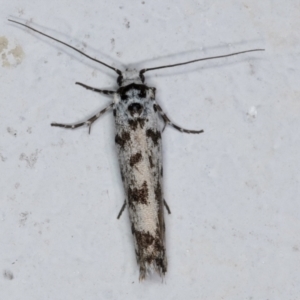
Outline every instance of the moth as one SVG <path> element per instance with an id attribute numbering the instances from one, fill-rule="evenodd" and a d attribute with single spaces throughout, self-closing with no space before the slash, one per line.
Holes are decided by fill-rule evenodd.
<path id="1" fill-rule="evenodd" d="M 204 130 L 189 130 L 181 127 L 172 122 L 157 102 L 155 98 L 156 89 L 145 84 L 145 73 L 154 70 L 179 66 L 205 60 L 226 57 L 254 51 L 261 51 L 265 49 L 254 49 L 218 56 L 203 58 L 180 63 L 150 68 L 145 68 L 139 71 L 135 70 L 128 70 L 122 71 L 88 55 L 70 45 L 17 21 L 9 20 L 36 32 L 66 46 L 78 52 L 88 58 L 107 67 L 117 73 L 117 81 L 119 88 L 115 91 L 95 88 L 79 82 L 77 84 L 89 90 L 112 97 L 112 102 L 108 106 L 86 121 L 72 125 L 57 123 L 52 123 L 51 126 L 73 129 L 86 125 L 90 133 L 92 124 L 102 115 L 109 110 L 113 110 L 116 131 L 115 140 L 121 174 L 125 192 L 125 201 L 117 218 L 120 217 L 127 205 L 129 213 L 137 261 L 139 266 L 140 280 L 144 280 L 150 272 L 156 271 L 162 278 L 167 271 L 167 261 L 165 243 L 165 228 L 163 207 L 164 205 L 170 214 L 170 210 L 163 197 L 163 186 L 162 182 L 163 174 L 162 151 L 162 133 L 167 124 L 181 132 L 193 134 L 200 134 Z M 164 123 L 164 128 L 161 128 L 160 117 Z"/>

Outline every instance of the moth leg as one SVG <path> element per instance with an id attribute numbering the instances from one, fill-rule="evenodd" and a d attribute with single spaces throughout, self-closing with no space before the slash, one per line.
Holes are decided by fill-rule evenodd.
<path id="1" fill-rule="evenodd" d="M 74 129 L 79 127 L 85 125 L 89 126 L 89 134 L 91 131 L 91 127 L 93 123 L 94 122 L 103 114 L 110 109 L 113 108 L 114 104 L 115 103 L 111 103 L 111 104 L 84 122 L 79 123 L 71 125 L 58 123 L 51 123 L 51 126 L 67 128 L 68 129 Z"/>
<path id="2" fill-rule="evenodd" d="M 165 200 L 164 198 L 164 205 L 169 215 L 170 214 L 171 214 L 170 208 L 169 207 L 166 201 Z"/>
<path id="3" fill-rule="evenodd" d="M 126 200 L 125 198 L 124 203 L 121 208 L 121 209 L 117 217 L 118 220 L 121 216 L 126 207 Z"/>
<path id="4" fill-rule="evenodd" d="M 185 129 L 171 122 L 167 115 L 163 112 L 162 108 L 156 103 L 156 107 L 160 115 L 166 124 L 170 125 L 179 131 L 182 132 L 188 133 L 197 134 L 204 132 L 203 130 L 191 130 Z"/>
<path id="5" fill-rule="evenodd" d="M 82 83 L 78 82 L 74 83 L 78 85 L 79 85 L 89 90 L 90 90 L 103 94 L 108 95 L 112 95 L 116 92 L 115 91 L 105 90 L 103 90 L 91 87 Z"/>

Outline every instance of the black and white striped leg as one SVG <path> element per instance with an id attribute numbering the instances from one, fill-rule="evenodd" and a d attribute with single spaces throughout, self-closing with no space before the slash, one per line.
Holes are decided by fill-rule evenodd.
<path id="1" fill-rule="evenodd" d="M 203 130 L 191 130 L 185 129 L 171 122 L 167 115 L 163 112 L 162 108 L 156 103 L 156 107 L 159 113 L 166 124 L 170 125 L 179 131 L 182 132 L 188 133 L 197 134 L 204 132 Z"/>
<path id="2" fill-rule="evenodd" d="M 92 117 L 86 121 L 84 122 L 79 123 L 71 125 L 58 123 L 51 123 L 51 126 L 67 128 L 68 129 L 74 129 L 82 126 L 85 125 L 89 126 L 89 134 L 91 131 L 91 127 L 93 123 L 94 122 L 102 115 L 107 111 L 112 108 L 113 108 L 114 104 L 115 103 L 111 103 L 111 104 Z"/>
<path id="3" fill-rule="evenodd" d="M 121 216 L 126 207 L 126 200 L 125 200 L 123 205 L 122 206 L 120 211 L 117 217 L 118 220 Z"/>
<path id="4" fill-rule="evenodd" d="M 164 205 L 169 215 L 170 214 L 171 214 L 170 208 L 169 207 L 166 201 L 165 200 L 164 198 Z"/>
<path id="5" fill-rule="evenodd" d="M 105 90 L 103 90 L 91 87 L 82 83 L 78 82 L 74 83 L 78 85 L 79 85 L 89 90 L 90 90 L 106 95 L 112 95 L 116 92 L 115 91 Z"/>

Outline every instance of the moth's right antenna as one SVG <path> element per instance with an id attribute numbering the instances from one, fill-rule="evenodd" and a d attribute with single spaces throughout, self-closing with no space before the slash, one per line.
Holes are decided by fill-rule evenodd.
<path id="1" fill-rule="evenodd" d="M 86 57 L 107 67 L 113 70 L 120 76 L 122 76 L 122 72 L 118 69 L 111 66 L 88 55 L 72 46 L 68 44 L 50 36 L 31 27 L 22 23 L 12 20 L 8 19 L 8 21 L 15 23 L 30 29 L 40 34 L 49 38 L 66 46 L 76 51 Z"/>
<path id="2" fill-rule="evenodd" d="M 214 59 L 227 57 L 236 55 L 249 52 L 260 51 L 265 51 L 265 49 L 253 49 L 251 50 L 247 50 L 239 52 L 223 55 L 210 57 L 198 59 L 181 63 L 174 64 L 170 65 L 166 65 L 157 67 L 149 68 L 142 69 L 140 72 L 140 77 L 143 78 L 144 78 L 144 73 L 150 71 L 160 69 L 173 67 L 183 65 L 192 63 L 200 61 Z"/>

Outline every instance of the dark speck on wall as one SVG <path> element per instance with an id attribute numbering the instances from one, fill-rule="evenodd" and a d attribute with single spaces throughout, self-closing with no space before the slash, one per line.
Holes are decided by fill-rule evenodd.
<path id="1" fill-rule="evenodd" d="M 130 27 L 130 23 L 125 17 L 124 21 L 125 27 L 129 29 Z"/>
<path id="2" fill-rule="evenodd" d="M 3 275 L 5 279 L 9 280 L 13 280 L 14 277 L 12 272 L 8 270 L 4 270 Z"/>

